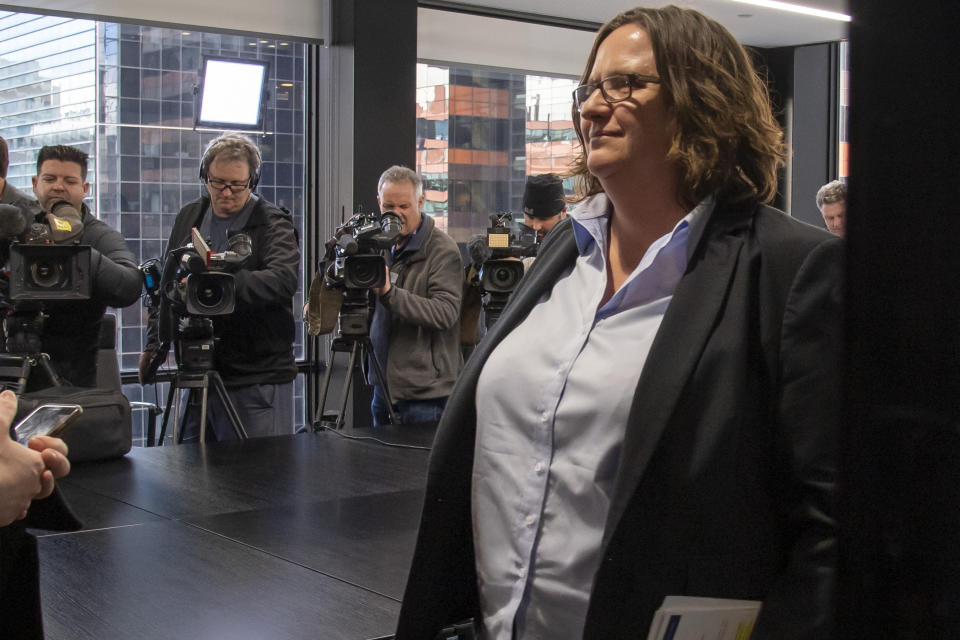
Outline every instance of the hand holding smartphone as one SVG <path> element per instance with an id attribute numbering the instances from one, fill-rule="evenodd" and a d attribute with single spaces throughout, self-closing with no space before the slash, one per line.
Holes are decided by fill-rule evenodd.
<path id="1" fill-rule="evenodd" d="M 31 437 L 44 435 L 57 437 L 72 420 L 82 413 L 81 405 L 51 404 L 45 404 L 39 406 L 30 413 L 14 427 L 15 436 L 17 441 L 25 445 Z"/>

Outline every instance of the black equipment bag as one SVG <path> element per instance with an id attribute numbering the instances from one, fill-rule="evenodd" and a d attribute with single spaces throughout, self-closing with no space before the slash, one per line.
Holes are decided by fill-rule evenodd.
<path id="1" fill-rule="evenodd" d="M 130 403 L 119 389 L 73 387 L 64 385 L 20 394 L 18 401 L 18 409 L 15 423 L 41 404 L 79 404 L 84 410 L 64 430 L 60 436 L 67 444 L 69 449 L 68 457 L 71 463 L 116 458 L 128 453 L 132 445 L 132 424 Z"/>

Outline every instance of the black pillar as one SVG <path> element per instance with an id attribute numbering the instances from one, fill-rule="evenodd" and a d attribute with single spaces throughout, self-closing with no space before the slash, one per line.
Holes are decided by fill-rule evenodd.
<path id="1" fill-rule="evenodd" d="M 335 224 L 342 222 L 360 207 L 365 211 L 376 210 L 377 184 L 380 174 L 391 165 L 400 164 L 415 169 L 416 119 L 417 0 L 333 0 L 331 45 L 352 53 L 341 60 L 339 71 L 348 77 L 352 73 L 352 86 L 345 82 L 353 94 L 335 96 L 339 106 L 347 115 L 333 125 L 352 135 L 352 147 L 345 141 L 344 155 L 352 154 L 352 193 L 353 211 L 340 210 L 332 212 Z M 346 422 L 353 427 L 368 427 L 372 421 L 370 410 L 373 389 L 366 385 L 358 367 L 351 372 L 346 370 L 346 355 L 341 355 L 339 361 L 335 358 L 332 380 L 344 381 L 352 375 L 350 408 Z M 340 385 L 334 384 L 333 398 L 338 398 Z"/>
<path id="2" fill-rule="evenodd" d="M 369 211 L 376 207 L 376 186 L 380 174 L 391 165 L 401 164 L 415 169 L 416 116 L 417 8 L 416 0 L 355 0 L 349 4 L 352 8 L 354 62 L 354 202 Z"/>
<path id="3" fill-rule="evenodd" d="M 851 0 L 851 171 L 848 209 L 847 398 L 843 444 L 841 560 L 837 604 L 838 638 L 960 638 L 960 278 L 960 211 L 960 182 L 955 159 L 960 144 L 956 120 L 959 47 L 953 3 L 930 0 L 899 3 Z"/>

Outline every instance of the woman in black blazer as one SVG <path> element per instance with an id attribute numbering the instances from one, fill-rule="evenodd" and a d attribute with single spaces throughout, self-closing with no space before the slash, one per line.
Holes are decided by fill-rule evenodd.
<path id="1" fill-rule="evenodd" d="M 446 625 L 469 618 L 484 638 L 538 637 L 643 638 L 659 605 L 668 594 L 764 601 L 752 638 L 828 638 L 836 533 L 833 515 L 839 388 L 842 241 L 764 205 L 774 196 L 785 150 L 766 90 L 743 47 L 718 23 L 694 11 L 667 7 L 625 11 L 600 29 L 575 96 L 573 120 L 584 150 L 575 168 L 580 204 L 548 239 L 499 320 L 473 354 L 450 397 L 434 443 L 419 537 L 399 622 L 397 639 L 431 638 Z M 632 312 L 636 286 L 664 254 L 671 260 L 651 282 L 662 289 L 661 305 L 635 331 L 655 331 L 646 343 L 621 326 L 606 336 L 634 346 L 614 353 L 608 367 L 576 372 L 583 359 L 574 359 L 545 376 L 543 344 L 559 344 L 582 327 L 565 317 L 554 326 L 540 312 L 558 301 L 590 300 L 590 308 L 566 306 L 570 316 L 587 312 L 582 354 L 609 317 Z M 484 376 L 501 373 L 506 360 L 518 364 L 512 377 L 499 382 L 537 395 L 557 375 L 569 377 L 542 417 L 552 442 L 545 483 L 526 482 L 527 449 L 537 444 L 540 399 L 525 406 L 523 394 L 503 394 L 520 405 L 501 412 Z M 562 435 L 581 429 L 603 442 L 594 486 L 573 486 Z M 628 375 L 632 392 L 618 414 L 594 380 L 617 380 Z M 595 415 L 570 424 L 569 404 L 583 405 L 586 389 L 599 390 Z M 556 551 L 561 521 L 574 523 L 569 563 Z M 531 537 L 518 517 L 530 492 L 543 510 L 527 516 Z M 593 283 L 587 293 L 569 286 L 571 280 Z M 576 497 L 577 493 L 606 501 L 601 507 Z"/>

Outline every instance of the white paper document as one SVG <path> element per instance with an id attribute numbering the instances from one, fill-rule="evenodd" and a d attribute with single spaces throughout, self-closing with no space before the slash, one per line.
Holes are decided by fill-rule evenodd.
<path id="1" fill-rule="evenodd" d="M 761 602 L 754 601 L 678 596 L 667 596 L 655 615 L 646 640 L 749 640 L 756 619 L 761 607 Z"/>

